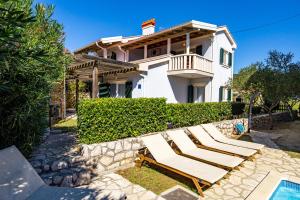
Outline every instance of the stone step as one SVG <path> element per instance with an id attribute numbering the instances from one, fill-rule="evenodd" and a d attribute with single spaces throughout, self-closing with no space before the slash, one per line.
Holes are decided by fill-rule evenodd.
<path id="1" fill-rule="evenodd" d="M 73 187 L 77 186 L 86 185 L 90 183 L 93 174 L 92 170 L 88 169 L 76 168 L 66 168 L 68 169 L 64 169 L 57 171 L 53 172 L 43 173 L 40 175 L 46 184 L 53 186 L 69 187 Z"/>

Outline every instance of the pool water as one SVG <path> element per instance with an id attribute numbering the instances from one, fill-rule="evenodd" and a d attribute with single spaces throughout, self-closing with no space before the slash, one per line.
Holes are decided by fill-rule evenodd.
<path id="1" fill-rule="evenodd" d="M 273 193 L 270 199 L 271 200 L 300 200 L 300 184 L 299 184 L 284 180 L 282 180 L 276 189 Z"/>

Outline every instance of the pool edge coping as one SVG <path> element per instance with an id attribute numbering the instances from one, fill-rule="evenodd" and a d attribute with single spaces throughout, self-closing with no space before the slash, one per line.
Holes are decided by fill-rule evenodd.
<path id="1" fill-rule="evenodd" d="M 263 179 L 254 189 L 248 196 L 246 199 L 247 200 L 258 200 L 256 199 L 265 200 L 269 200 L 273 193 L 276 189 L 282 180 L 290 181 L 295 183 L 300 184 L 300 178 L 295 176 L 286 175 L 279 173 L 275 171 L 270 171 Z"/>

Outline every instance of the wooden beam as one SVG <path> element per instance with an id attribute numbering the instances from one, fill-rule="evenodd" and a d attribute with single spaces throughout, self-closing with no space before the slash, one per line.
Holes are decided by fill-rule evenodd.
<path id="1" fill-rule="evenodd" d="M 98 81 L 98 68 L 96 67 L 94 67 L 93 71 L 93 75 L 92 90 L 92 98 L 97 98 L 98 90 L 99 92 Z"/>

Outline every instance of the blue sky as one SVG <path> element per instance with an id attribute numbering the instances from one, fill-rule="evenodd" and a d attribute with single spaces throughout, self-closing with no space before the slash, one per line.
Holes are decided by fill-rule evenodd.
<path id="1" fill-rule="evenodd" d="M 285 52 L 292 51 L 295 55 L 295 60 L 300 61 L 300 0 L 250 0 L 252 1 L 238 0 L 227 1 L 221 0 L 208 1 L 194 0 L 184 1 L 172 0 L 168 1 L 158 0 L 145 1 L 141 0 L 117 1 L 85 0 L 34 0 L 37 2 L 55 5 L 55 11 L 54 18 L 64 25 L 66 36 L 66 47 L 72 51 L 85 45 L 102 37 L 116 36 L 121 35 L 125 36 L 141 34 L 141 23 L 146 20 L 152 18 L 156 18 L 157 26 L 157 30 L 167 28 L 193 19 L 218 25 L 227 25 L 232 33 L 238 45 L 235 57 L 235 73 L 241 68 L 255 62 L 265 59 L 269 50 L 276 49 Z M 273 25 L 251 31 L 241 32 L 236 31 L 271 23 L 281 21 Z M 297 15 L 299 16 L 286 20 L 281 20 Z"/>

